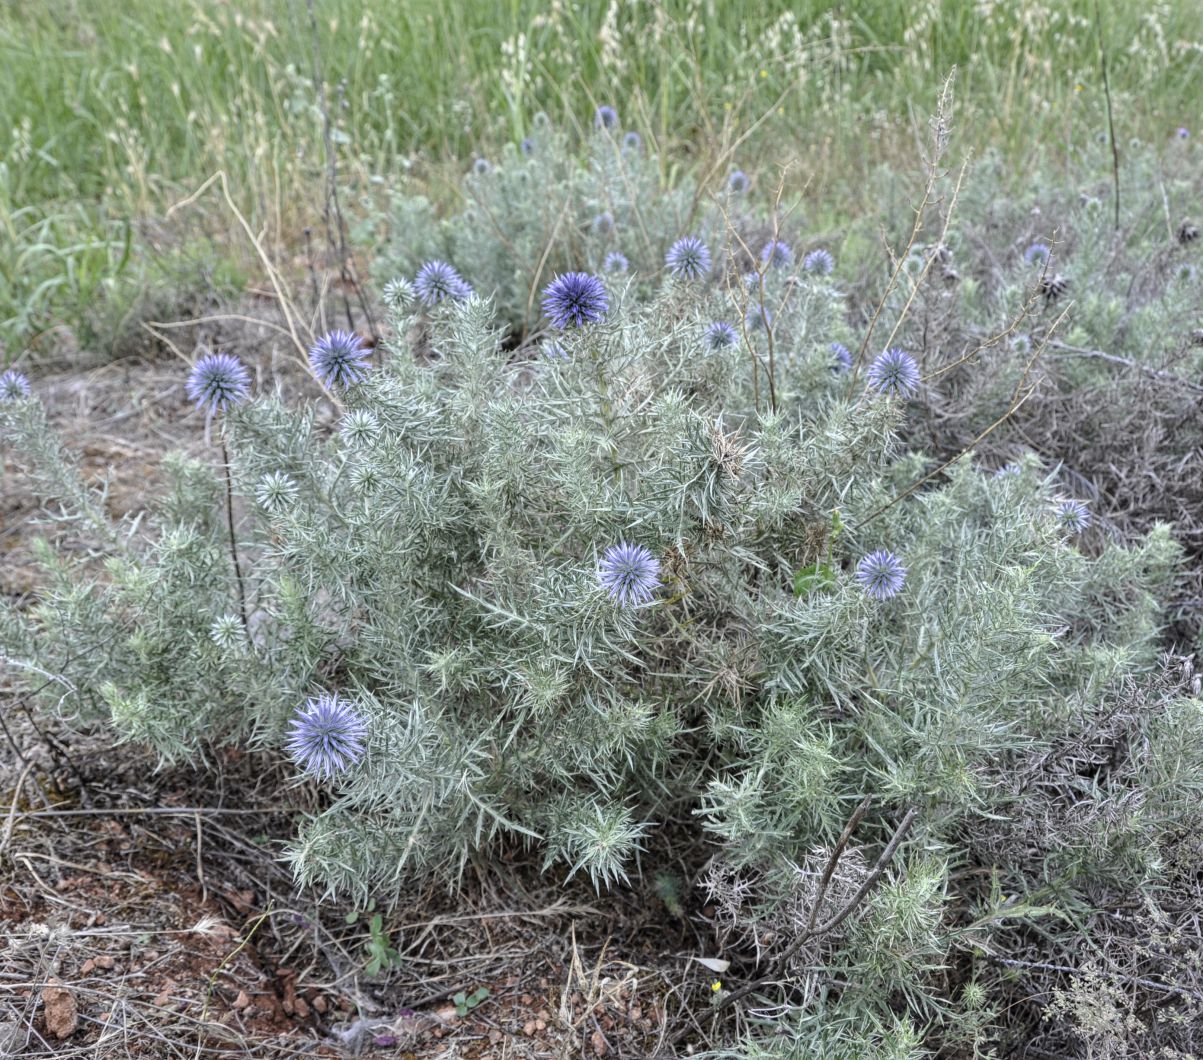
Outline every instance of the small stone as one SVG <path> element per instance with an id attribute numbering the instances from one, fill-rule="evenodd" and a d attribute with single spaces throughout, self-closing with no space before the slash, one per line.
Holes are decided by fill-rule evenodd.
<path id="1" fill-rule="evenodd" d="M 96 964 L 95 960 L 89 957 L 83 964 L 80 969 L 80 974 L 85 976 L 90 974 L 94 971 Z"/>
<path id="2" fill-rule="evenodd" d="M 535 1021 L 529 1019 L 523 1026 L 523 1032 L 526 1036 L 531 1037 L 535 1034 Z"/>
<path id="3" fill-rule="evenodd" d="M 115 959 L 110 955 L 101 955 L 95 958 L 95 967 L 105 970 L 112 970 L 115 965 Z"/>
<path id="4" fill-rule="evenodd" d="M 243 1010 L 250 1006 L 250 999 L 245 990 L 241 990 L 233 1003 L 233 1008 L 237 1010 Z"/>
<path id="5" fill-rule="evenodd" d="M 301 1019 L 307 1019 L 310 1014 L 310 1008 L 307 1002 L 302 997 L 297 997 L 294 1002 L 295 1015 Z"/>
<path id="6" fill-rule="evenodd" d="M 328 1003 L 326 997 L 319 994 L 313 998 L 312 1003 L 313 1008 L 320 1014 L 325 1014 L 328 1010 Z"/>
<path id="7" fill-rule="evenodd" d="M 78 1027 L 78 1007 L 73 995 L 57 980 L 51 980 L 42 992 L 46 1029 L 49 1034 L 60 1040 L 67 1038 L 75 1032 Z"/>

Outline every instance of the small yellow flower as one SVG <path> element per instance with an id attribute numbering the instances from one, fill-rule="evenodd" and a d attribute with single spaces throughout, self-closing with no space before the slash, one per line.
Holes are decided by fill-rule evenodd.
<path id="1" fill-rule="evenodd" d="M 714 980 L 711 985 L 711 990 L 716 993 L 722 990 L 722 983 L 718 980 Z"/>
<path id="2" fill-rule="evenodd" d="M 759 76 L 763 79 L 767 78 L 768 74 L 766 69 L 761 69 L 759 72 Z"/>
<path id="3" fill-rule="evenodd" d="M 1085 87 L 1080 83 L 1075 84 L 1075 92 L 1079 93 L 1083 91 Z"/>

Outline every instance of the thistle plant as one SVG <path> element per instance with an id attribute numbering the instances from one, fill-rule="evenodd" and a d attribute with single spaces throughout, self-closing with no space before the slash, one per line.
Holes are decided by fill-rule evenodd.
<path id="1" fill-rule="evenodd" d="M 454 881 L 466 866 L 517 842 L 538 853 L 550 880 L 578 875 L 603 890 L 668 865 L 699 864 L 731 971 L 713 1008 L 777 1012 L 778 1027 L 738 1047 L 746 1055 L 974 1054 L 1023 1038 L 1029 992 L 1017 997 L 1017 961 L 1060 967 L 1092 947 L 1079 925 L 1103 923 L 1135 895 L 1158 902 L 1193 871 L 1189 838 L 1202 826 L 1203 725 L 1196 687 L 1167 677 L 1160 644 L 1180 551 L 1165 524 L 1126 538 L 1068 532 L 1062 480 L 1035 454 L 981 460 L 966 448 L 935 461 L 923 452 L 924 402 L 954 401 L 965 383 L 905 311 L 922 284 L 883 297 L 880 335 L 850 312 L 837 286 L 796 266 L 781 241 L 738 240 L 704 216 L 687 227 L 710 250 L 714 275 L 734 279 L 756 265 L 753 282 L 673 282 L 662 266 L 683 227 L 675 191 L 634 204 L 649 151 L 621 153 L 614 120 L 585 143 L 586 158 L 554 185 L 574 207 L 563 243 L 522 243 L 528 199 L 498 212 L 500 230 L 435 220 L 421 203 L 396 203 L 400 216 L 429 219 L 420 261 L 465 263 L 474 293 L 421 276 L 394 292 L 373 367 L 345 342 L 317 369 L 338 386 L 339 417 L 317 416 L 317 403 L 223 389 L 219 429 L 228 460 L 166 459 L 162 494 L 134 534 L 111 519 L 32 399 L 0 402 L 0 438 L 53 510 L 62 549 L 42 548 L 46 577 L 30 604 L 0 610 L 0 653 L 32 702 L 74 724 L 102 725 L 172 761 L 198 763 L 217 745 L 260 748 L 309 778 L 325 799 L 289 849 L 299 884 L 355 901 L 400 901 L 417 880 Z M 557 134 L 540 122 L 531 154 L 515 146 L 470 180 L 476 211 L 502 203 L 504 189 L 566 165 Z M 621 238 L 638 208 L 659 218 L 630 247 L 632 276 L 598 277 L 605 253 L 587 222 L 608 208 Z M 1023 370 L 1000 355 L 998 373 L 981 383 L 983 408 Z M 889 345 L 857 381 L 861 352 Z M 939 249 L 916 250 L 927 276 Z M 1032 273 L 1008 244 L 1016 277 Z M 945 302 L 969 296 L 941 285 Z"/>

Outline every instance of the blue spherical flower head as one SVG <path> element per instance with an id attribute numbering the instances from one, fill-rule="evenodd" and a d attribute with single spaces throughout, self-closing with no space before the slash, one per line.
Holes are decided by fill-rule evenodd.
<path id="1" fill-rule="evenodd" d="M 870 386 L 883 393 L 901 397 L 910 396 L 917 390 L 920 382 L 920 373 L 916 361 L 902 350 L 897 348 L 892 348 L 879 355 L 868 369 L 867 380 Z"/>
<path id="2" fill-rule="evenodd" d="M 434 305 L 448 299 L 465 299 L 471 292 L 471 288 L 453 266 L 440 260 L 432 260 L 423 264 L 419 270 L 415 279 L 415 287 L 421 300 L 428 305 Z"/>
<path id="3" fill-rule="evenodd" d="M 475 160 L 473 167 L 474 173 L 478 176 L 483 176 L 489 173 L 492 167 L 488 159 L 480 157 Z"/>
<path id="4" fill-rule="evenodd" d="M 606 211 L 594 217 L 591 223 L 592 232 L 596 235 L 602 236 L 610 234 L 614 230 L 615 224 L 613 215 L 609 211 Z"/>
<path id="5" fill-rule="evenodd" d="M 1072 533 L 1080 533 L 1088 527 L 1091 521 L 1091 515 L 1087 506 L 1083 502 L 1073 499 L 1068 499 L 1060 501 L 1056 508 L 1056 515 L 1061 526 L 1066 530 Z"/>
<path id="6" fill-rule="evenodd" d="M 679 239 L 672 245 L 666 255 L 665 262 L 666 266 L 674 276 L 689 280 L 698 280 L 710 271 L 712 260 L 709 250 L 701 240 L 694 236 L 687 236 Z"/>
<path id="7" fill-rule="evenodd" d="M 832 342 L 829 347 L 833 357 L 832 369 L 840 374 L 848 371 L 852 368 L 853 360 L 852 355 L 846 346 L 839 342 Z"/>
<path id="8" fill-rule="evenodd" d="M 0 401 L 12 401 L 19 400 L 29 397 L 31 393 L 31 388 L 28 378 L 22 373 L 14 369 L 9 369 L 0 374 Z"/>
<path id="9" fill-rule="evenodd" d="M 902 589 L 907 573 L 907 569 L 896 555 L 886 550 L 878 550 L 867 555 L 858 562 L 856 569 L 856 578 L 864 591 L 877 600 L 883 601 L 897 595 Z"/>
<path id="10" fill-rule="evenodd" d="M 762 262 L 771 267 L 787 267 L 793 263 L 794 259 L 792 248 L 785 242 L 775 239 L 770 239 L 762 249 L 760 257 Z"/>
<path id="11" fill-rule="evenodd" d="M 238 358 L 228 354 L 215 354 L 209 353 L 199 358 L 190 371 L 185 389 L 188 396 L 197 406 L 211 415 L 224 410 L 245 400 L 249 392 L 250 378 L 249 372 Z"/>
<path id="12" fill-rule="evenodd" d="M 618 115 L 616 111 L 612 106 L 606 105 L 601 105 L 595 110 L 594 125 L 600 129 L 607 129 L 614 128 L 618 123 Z"/>
<path id="13" fill-rule="evenodd" d="M 286 745 L 292 758 L 305 772 L 328 780 L 362 759 L 367 729 L 363 720 L 350 704 L 336 695 L 324 694 L 309 700 L 297 710 L 291 723 L 292 731 Z"/>
<path id="14" fill-rule="evenodd" d="M 834 257 L 825 249 L 817 249 L 806 254 L 803 260 L 803 269 L 808 272 L 824 275 L 829 275 L 833 272 L 835 265 Z"/>
<path id="15" fill-rule="evenodd" d="M 611 251 L 606 256 L 604 260 L 604 271 L 611 273 L 624 273 L 628 271 L 629 267 L 629 262 L 625 255 L 617 251 Z"/>
<path id="16" fill-rule="evenodd" d="M 774 318 L 771 309 L 754 303 L 748 310 L 745 316 L 745 324 L 749 330 L 767 329 L 772 326 Z"/>
<path id="17" fill-rule="evenodd" d="M 661 584 L 659 580 L 660 566 L 658 561 L 650 550 L 644 546 L 621 543 L 607 549 L 601 559 L 598 574 L 601 584 L 613 599 L 624 607 L 632 607 L 647 603 L 653 598 L 655 591 Z"/>
<path id="18" fill-rule="evenodd" d="M 633 130 L 625 133 L 623 138 L 622 145 L 624 151 L 629 152 L 638 152 L 642 147 L 642 140 L 639 133 Z"/>
<path id="19" fill-rule="evenodd" d="M 523 154 L 528 157 L 533 156 L 536 149 L 536 145 L 534 139 L 530 137 L 526 137 L 521 142 L 520 149 Z"/>
<path id="20" fill-rule="evenodd" d="M 365 379 L 368 371 L 367 361 L 371 354 L 371 350 L 356 333 L 342 330 L 334 330 L 321 337 L 309 350 L 309 359 L 313 372 L 323 385 L 331 389 L 337 387 L 346 388 Z"/>
<path id="21" fill-rule="evenodd" d="M 1024 260 L 1029 265 L 1038 265 L 1042 267 L 1046 264 L 1050 256 L 1051 252 L 1050 248 L 1045 244 L 1037 242 L 1028 246 L 1024 252 Z"/>
<path id="22" fill-rule="evenodd" d="M 725 321 L 715 321 L 706 328 L 704 335 L 705 342 L 708 348 L 715 351 L 735 346 L 738 341 L 738 334 L 735 328 L 729 323 Z"/>
<path id="23" fill-rule="evenodd" d="M 557 276 L 544 290 L 542 307 L 554 326 L 558 328 L 578 327 L 599 321 L 609 309 L 608 295 L 602 281 L 596 276 L 581 272 L 573 272 Z"/>
<path id="24" fill-rule="evenodd" d="M 741 170 L 736 169 L 731 172 L 728 177 L 727 184 L 728 190 L 734 194 L 741 194 L 747 191 L 750 185 L 750 181 L 746 173 Z"/>
<path id="25" fill-rule="evenodd" d="M 1189 130 L 1185 127 L 1179 127 L 1176 132 L 1177 137 L 1182 140 L 1189 138 L 1190 134 Z"/>

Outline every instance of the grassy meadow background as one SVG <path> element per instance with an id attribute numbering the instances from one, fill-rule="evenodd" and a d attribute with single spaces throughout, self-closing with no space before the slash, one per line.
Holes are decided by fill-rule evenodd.
<path id="1" fill-rule="evenodd" d="M 790 163 L 787 186 L 808 200 L 808 215 L 835 230 L 850 216 L 874 216 L 865 175 L 886 165 L 909 181 L 942 78 L 956 66 L 955 156 L 1001 151 L 1018 182 L 1054 171 L 1106 128 L 1102 60 L 1106 59 L 1118 141 L 1163 139 L 1197 123 L 1203 59 L 1203 6 L 1182 0 L 1155 3 L 1019 0 L 834 3 L 816 0 L 739 5 L 709 0 L 584 0 L 580 3 L 336 0 L 156 0 L 50 0 L 35 4 L 8 0 L 0 6 L 0 136 L 6 138 L 0 172 L 0 357 L 8 363 L 80 353 L 105 358 L 146 345 L 140 319 L 175 319 L 259 279 L 263 254 L 280 263 L 303 261 L 306 229 L 321 225 L 330 185 L 338 185 L 349 223 L 403 182 L 420 182 L 437 202 L 453 196 L 448 178 L 470 159 L 522 138 L 539 110 L 570 124 L 586 120 L 598 102 L 615 102 L 624 122 L 660 147 L 666 183 L 683 167 L 740 166 L 762 172 Z M 193 195 L 216 173 L 225 174 L 228 200 L 215 183 Z M 366 273 L 372 246 L 353 247 Z"/>

